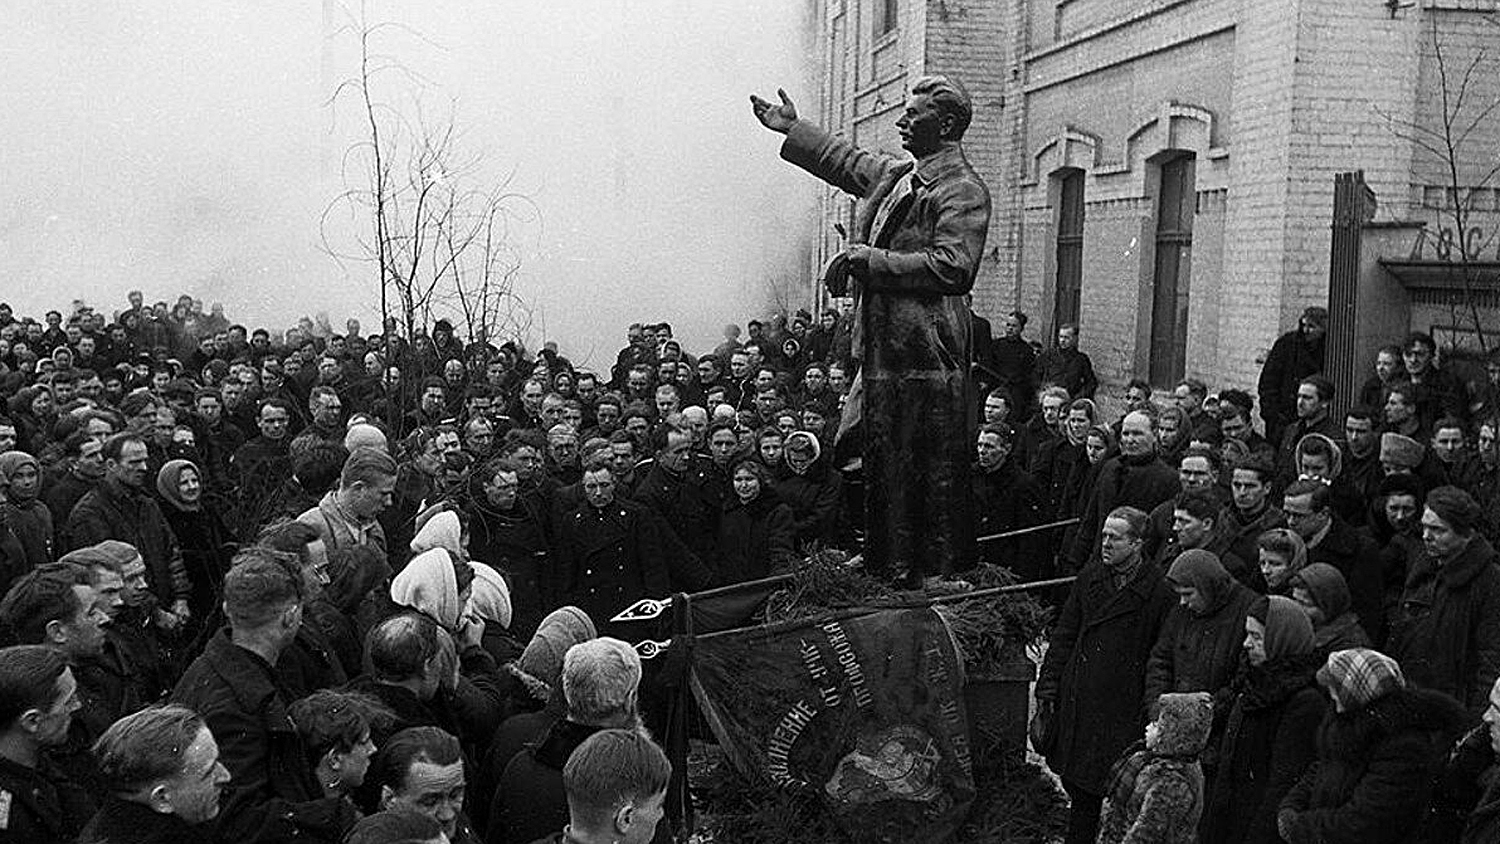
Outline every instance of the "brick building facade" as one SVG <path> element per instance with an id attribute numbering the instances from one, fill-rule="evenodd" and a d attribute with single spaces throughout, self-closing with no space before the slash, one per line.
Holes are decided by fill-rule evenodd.
<path id="1" fill-rule="evenodd" d="M 1187 375 L 1220 385 L 1253 385 L 1264 352 L 1305 306 L 1327 300 L 1333 174 L 1360 168 L 1381 200 L 1377 219 L 1440 224 L 1448 179 L 1445 164 L 1410 139 L 1442 127 L 1444 112 L 1435 49 L 1442 48 L 1451 91 L 1482 48 L 1500 58 L 1497 0 L 1261 0 L 814 0 L 816 107 L 803 110 L 864 146 L 900 153 L 894 126 L 906 86 L 923 73 L 947 73 L 960 79 L 973 94 L 977 116 L 964 146 L 991 188 L 996 208 L 975 301 L 975 310 L 992 316 L 1017 306 L 1033 315 L 1029 335 L 1049 341 L 1055 324 L 1076 320 L 1102 379 L 1117 385 L 1138 372 L 1164 387 Z M 1500 110 L 1482 118 L 1459 158 L 1460 184 L 1475 187 L 1498 162 Z M 1500 66 L 1483 62 L 1470 81 L 1464 119 L 1500 98 Z M 849 198 L 831 191 L 823 197 L 819 260 L 840 247 L 832 224 L 852 218 Z M 1493 233 L 1500 214 L 1494 182 L 1463 195 L 1474 202 L 1476 224 Z"/>

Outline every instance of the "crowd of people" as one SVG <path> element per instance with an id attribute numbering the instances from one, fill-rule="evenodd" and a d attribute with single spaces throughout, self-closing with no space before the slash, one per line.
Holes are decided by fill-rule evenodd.
<path id="1" fill-rule="evenodd" d="M 764 577 L 825 546 L 857 552 L 863 532 L 859 460 L 839 426 L 855 374 L 848 310 L 729 325 L 719 346 L 689 354 L 665 323 L 635 325 L 607 371 L 576 366 L 557 349 L 461 340 L 447 320 L 406 335 L 391 320 L 377 334 L 307 319 L 285 332 L 250 331 L 189 297 L 149 305 L 138 292 L 111 319 L 81 303 L 31 320 L 0 304 L 0 629 L 0 841 L 259 841 L 640 842 L 666 839 L 662 806 L 671 769 L 649 731 L 654 685 L 615 615 L 635 600 Z M 1334 418 L 1334 385 L 1321 374 L 1326 312 L 1314 308 L 1270 352 L 1257 393 L 1184 379 L 1164 401 L 1140 378 L 1107 401 L 1071 324 L 1045 349 L 1025 336 L 1026 315 L 1007 314 L 999 337 L 974 316 L 975 542 L 964 564 L 1005 564 L 1026 580 L 1076 574 L 1049 637 L 1032 738 L 1071 796 L 1070 840 L 1404 841 L 1419 828 L 1434 841 L 1489 841 L 1500 823 L 1497 757 L 1500 711 L 1500 572 L 1491 542 L 1500 523 L 1496 404 L 1500 358 L 1477 387 L 1454 377 L 1423 333 L 1382 351 L 1357 404 Z"/>

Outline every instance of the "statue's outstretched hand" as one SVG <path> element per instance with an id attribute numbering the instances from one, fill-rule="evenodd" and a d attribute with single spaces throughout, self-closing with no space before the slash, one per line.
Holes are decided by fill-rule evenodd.
<path id="1" fill-rule="evenodd" d="M 754 114 L 761 123 L 769 129 L 783 134 L 787 133 L 797 120 L 797 112 L 795 106 L 783 89 L 778 89 L 777 93 L 781 101 L 779 105 L 773 104 L 753 94 L 750 97 Z"/>

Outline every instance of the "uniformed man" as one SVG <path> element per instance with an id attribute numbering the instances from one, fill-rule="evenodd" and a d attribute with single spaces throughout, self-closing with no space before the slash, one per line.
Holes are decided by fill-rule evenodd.
<path id="1" fill-rule="evenodd" d="M 52 762 L 47 749 L 65 743 L 74 712 L 80 708 L 76 681 L 62 652 L 44 645 L 22 645 L 0 649 L 0 841 L 33 844 L 73 842 L 96 807 L 87 791 L 72 781 Z"/>
<path id="2" fill-rule="evenodd" d="M 547 596 L 549 606 L 577 605 L 598 622 L 600 635 L 617 635 L 607 620 L 641 597 L 660 597 L 668 594 L 671 586 L 663 533 L 668 529 L 643 505 L 616 497 L 614 473 L 607 455 L 595 454 L 584 467 L 583 484 L 585 503 L 565 514 L 559 534 L 558 563 L 552 572 L 554 581 Z"/>

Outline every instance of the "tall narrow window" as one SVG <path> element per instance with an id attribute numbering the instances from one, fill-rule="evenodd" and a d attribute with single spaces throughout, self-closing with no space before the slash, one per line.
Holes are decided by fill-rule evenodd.
<path id="1" fill-rule="evenodd" d="M 1056 228 L 1056 275 L 1054 313 L 1054 326 L 1079 322 L 1081 305 L 1082 264 L 1084 225 L 1084 171 L 1070 168 L 1059 172 L 1056 177 L 1059 184 L 1059 210 Z"/>
<path id="2" fill-rule="evenodd" d="M 897 28 L 899 0 L 876 0 L 878 13 L 876 21 L 876 35 L 883 35 Z"/>
<path id="3" fill-rule="evenodd" d="M 1184 376 L 1188 317 L 1193 218 L 1196 206 L 1195 179 L 1195 161 L 1192 154 L 1183 154 L 1160 162 L 1160 187 L 1158 196 L 1149 370 L 1152 383 L 1158 385 L 1172 385 Z"/>

